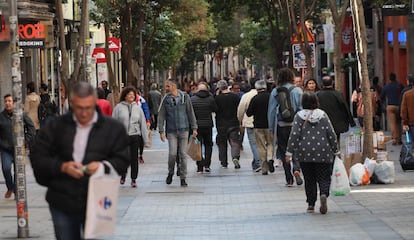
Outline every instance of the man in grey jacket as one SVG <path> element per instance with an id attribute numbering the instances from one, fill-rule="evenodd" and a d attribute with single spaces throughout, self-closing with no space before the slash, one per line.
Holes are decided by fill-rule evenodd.
<path id="1" fill-rule="evenodd" d="M 197 137 L 197 123 L 196 119 L 190 98 L 187 93 L 183 92 L 178 89 L 178 83 L 174 80 L 170 79 L 166 81 L 165 89 L 167 93 L 162 100 L 161 103 L 158 116 L 158 127 L 160 134 L 161 141 L 165 141 L 167 137 L 169 146 L 168 167 L 168 175 L 166 179 L 166 184 L 171 184 L 178 150 L 180 162 L 179 164 L 180 168 L 181 187 L 187 187 L 186 178 L 187 171 L 186 158 L 186 151 L 188 140 L 189 131 L 191 128 L 193 137 Z"/>

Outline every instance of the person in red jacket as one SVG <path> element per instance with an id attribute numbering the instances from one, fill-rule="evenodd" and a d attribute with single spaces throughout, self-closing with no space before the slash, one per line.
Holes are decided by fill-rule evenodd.
<path id="1" fill-rule="evenodd" d="M 97 88 L 97 92 L 98 98 L 96 102 L 96 104 L 100 109 L 102 113 L 103 114 L 108 116 L 112 116 L 112 109 L 111 105 L 109 101 L 105 99 L 105 91 L 101 88 Z"/>

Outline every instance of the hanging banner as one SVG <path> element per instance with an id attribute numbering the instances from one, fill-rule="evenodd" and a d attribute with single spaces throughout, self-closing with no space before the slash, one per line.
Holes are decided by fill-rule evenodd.
<path id="1" fill-rule="evenodd" d="M 325 24 L 323 25 L 324 37 L 324 49 L 325 53 L 329 53 L 334 51 L 334 25 L 332 24 Z"/>
<path id="2" fill-rule="evenodd" d="M 343 54 L 355 52 L 355 43 L 353 31 L 353 23 L 352 18 L 351 16 L 347 16 L 344 21 L 343 28 L 342 26 L 341 41 L 341 53 Z"/>

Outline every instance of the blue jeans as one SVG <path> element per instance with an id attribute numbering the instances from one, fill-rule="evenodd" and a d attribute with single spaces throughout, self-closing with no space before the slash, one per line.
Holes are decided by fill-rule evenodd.
<path id="1" fill-rule="evenodd" d="M 57 240 L 78 240 L 82 239 L 81 235 L 81 231 L 84 227 L 85 217 L 78 215 L 72 215 L 55 208 L 51 207 L 50 206 L 50 210 L 54 227 L 55 232 L 55 236 Z"/>
<path id="2" fill-rule="evenodd" d="M 253 169 L 254 169 L 260 166 L 260 162 L 259 159 L 260 159 L 256 144 L 256 141 L 254 133 L 254 128 L 247 128 L 246 126 L 247 135 L 249 142 L 250 147 L 254 158 L 252 164 Z"/>
<path id="3" fill-rule="evenodd" d="M 2 151 L 1 154 L 2 170 L 5 180 L 8 192 L 9 191 L 14 191 L 15 189 L 15 183 L 12 172 L 12 166 L 14 163 L 14 158 L 13 154 L 6 151 Z"/>
<path id="4" fill-rule="evenodd" d="M 189 132 L 187 131 L 181 131 L 177 132 L 171 132 L 167 133 L 168 145 L 169 145 L 168 166 L 168 173 L 169 175 L 173 175 L 177 156 L 177 152 L 179 156 L 180 176 L 181 179 L 185 179 L 187 174 L 186 150 L 187 148 Z"/>

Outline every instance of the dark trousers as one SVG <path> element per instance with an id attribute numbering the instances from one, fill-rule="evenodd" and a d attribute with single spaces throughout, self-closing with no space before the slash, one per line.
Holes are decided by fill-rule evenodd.
<path id="1" fill-rule="evenodd" d="M 308 205 L 315 206 L 315 202 L 317 201 L 317 185 L 319 185 L 320 195 L 325 194 L 328 198 L 330 188 L 332 171 L 333 165 L 332 163 L 319 163 L 307 162 L 305 163 L 301 162 L 300 165 L 304 177 L 304 181 L 305 189 L 307 200 Z"/>
<path id="2" fill-rule="evenodd" d="M 222 166 L 227 166 L 228 164 L 227 148 L 228 149 L 227 141 L 229 141 L 231 148 L 231 155 L 233 159 L 239 159 L 240 157 L 240 150 L 241 146 L 240 139 L 240 135 L 239 137 L 240 131 L 239 126 L 236 127 L 222 128 L 223 127 L 217 128 L 217 141 L 219 152 L 219 159 L 221 162 Z"/>
<path id="3" fill-rule="evenodd" d="M 82 239 L 81 236 L 81 229 L 84 227 L 85 217 L 80 215 L 69 214 L 58 209 L 51 207 L 50 206 L 50 210 L 52 218 L 55 234 L 56 240 L 78 240 Z"/>
<path id="4" fill-rule="evenodd" d="M 142 137 L 139 135 L 131 135 L 133 136 L 129 136 L 129 149 L 131 169 L 131 179 L 135 181 L 138 175 L 139 168 L 138 159 L 138 151 L 140 146 L 143 145 Z M 126 174 L 127 173 L 123 173 L 121 177 L 125 180 Z"/>
<path id="5" fill-rule="evenodd" d="M 293 178 L 291 165 L 287 163 L 285 158 L 287 146 L 288 141 L 291 130 L 291 126 L 288 126 L 282 127 L 278 125 L 277 128 L 277 138 L 278 150 L 277 148 L 278 157 L 280 157 L 282 161 L 285 174 L 286 181 L 287 183 L 291 183 L 293 182 Z M 293 161 L 293 171 L 300 171 L 300 168 L 297 163 Z"/>
<path id="6" fill-rule="evenodd" d="M 151 121 L 150 130 L 156 130 L 157 126 L 157 124 L 158 114 L 152 114 L 151 117 Z"/>
<path id="7" fill-rule="evenodd" d="M 212 137 L 212 130 L 211 126 L 206 128 L 198 128 L 197 132 L 198 132 L 197 138 L 200 142 L 201 146 L 204 146 L 204 156 L 202 161 L 197 161 L 197 166 L 198 170 L 203 170 L 203 167 L 207 167 L 209 168 L 211 164 L 211 160 L 213 144 Z"/>

